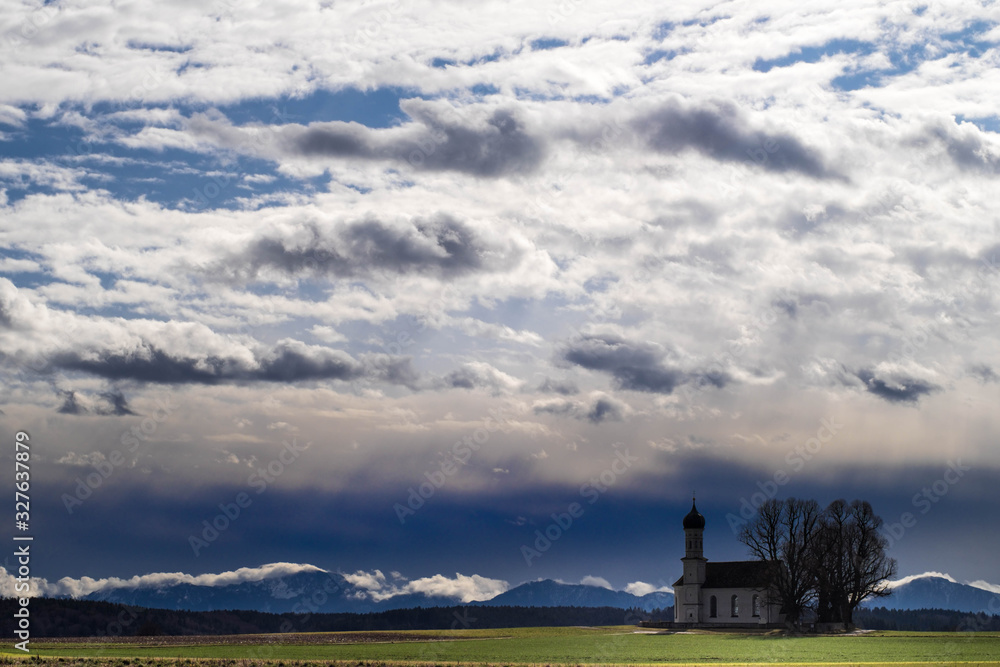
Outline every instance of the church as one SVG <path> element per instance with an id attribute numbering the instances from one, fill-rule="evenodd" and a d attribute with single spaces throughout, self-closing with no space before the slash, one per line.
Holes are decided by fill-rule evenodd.
<path id="1" fill-rule="evenodd" d="M 684 575 L 674 583 L 674 623 L 678 625 L 726 627 L 745 627 L 778 626 L 784 623 L 784 614 L 780 613 L 779 605 L 769 600 L 768 573 L 771 564 L 763 561 L 710 562 L 703 556 L 703 535 L 706 523 L 704 516 L 699 513 L 693 499 L 691 511 L 684 517 L 685 555 L 682 559 Z"/>

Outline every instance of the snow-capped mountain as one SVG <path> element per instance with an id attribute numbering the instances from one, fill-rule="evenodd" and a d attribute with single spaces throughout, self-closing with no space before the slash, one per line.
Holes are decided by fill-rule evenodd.
<path id="1" fill-rule="evenodd" d="M 945 576 L 936 576 L 937 572 L 908 578 L 893 586 L 892 596 L 871 601 L 868 606 L 883 606 L 890 609 L 945 609 L 972 613 L 984 612 L 992 614 L 1000 613 L 1000 594 L 967 584 L 959 583 Z"/>

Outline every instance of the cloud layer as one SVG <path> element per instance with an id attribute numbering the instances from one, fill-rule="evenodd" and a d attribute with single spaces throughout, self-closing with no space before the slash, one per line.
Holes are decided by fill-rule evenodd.
<path id="1" fill-rule="evenodd" d="M 988 483 L 1000 468 L 993 411 L 1000 361 L 1000 249 L 995 194 L 1000 155 L 1000 12 L 991 4 L 843 2 L 837 11 L 789 0 L 754 3 L 476 3 L 409 2 L 170 5 L 142 0 L 130 12 L 69 0 L 1 9 L 0 172 L 0 425 L 46 434 L 46 497 L 59 500 L 118 450 L 140 443 L 90 497 L 79 530 L 127 543 L 114 512 L 140 489 L 156 494 L 141 511 L 173 517 L 157 535 L 184 551 L 188 534 L 275 458 L 288 438 L 316 443 L 266 493 L 362 494 L 387 523 L 373 532 L 340 523 L 328 528 L 327 554 L 354 543 L 428 559 L 415 576 L 472 571 L 465 563 L 433 561 L 439 548 L 417 527 L 470 507 L 490 507 L 495 497 L 521 495 L 538 504 L 480 515 L 467 538 L 491 547 L 482 582 L 446 578 L 463 596 L 539 575 L 572 579 L 597 571 L 614 583 L 658 580 L 659 569 L 595 568 L 599 540 L 578 545 L 579 563 L 548 556 L 526 575 L 504 549 L 524 543 L 610 465 L 609 444 L 623 442 L 640 461 L 601 497 L 625 516 L 640 502 L 670 507 L 688 498 L 674 479 L 696 477 L 706 497 L 733 505 L 780 469 L 806 488 L 834 489 L 871 471 L 894 481 L 884 501 L 901 514 L 947 460 L 975 469 L 934 511 L 950 517 L 960 501 L 996 507 Z M 149 552 L 120 548 L 102 573 L 76 570 L 68 549 L 53 550 L 52 577 L 184 569 L 164 560 L 170 547 Z M 229 534 L 234 544 L 266 550 L 286 521 L 261 504 Z M 830 420 L 843 425 L 800 470 L 790 471 L 789 453 L 816 440 Z M 898 546 L 905 572 L 936 568 L 914 536 Z M 394 505 L 444 475 L 416 516 L 400 524 Z M 220 539 L 203 567 L 232 571 L 240 554 Z M 400 569 L 372 555 L 344 563 L 347 569 Z M 971 539 L 962 546 L 991 564 L 994 548 Z M 949 570 L 962 579 L 998 579 L 969 565 Z M 741 482 L 721 478 L 721 463 L 741 467 Z M 204 489 L 199 507 L 176 489 Z M 387 575 L 378 593 L 408 587 Z M 310 552 L 294 558 L 335 568 Z"/>

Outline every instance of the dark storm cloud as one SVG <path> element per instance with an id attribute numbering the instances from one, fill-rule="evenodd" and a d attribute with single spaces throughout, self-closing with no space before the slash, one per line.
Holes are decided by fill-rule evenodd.
<path id="1" fill-rule="evenodd" d="M 872 369 L 861 369 L 854 374 L 863 382 L 867 391 L 887 401 L 895 403 L 915 403 L 923 396 L 934 392 L 940 389 L 937 385 L 902 374 L 893 374 L 888 377 L 879 377 Z"/>
<path id="2" fill-rule="evenodd" d="M 84 414 L 88 411 L 80 404 L 74 391 L 61 391 L 60 393 L 63 398 L 63 403 L 56 412 L 61 414 L 74 415 L 79 415 Z"/>
<path id="3" fill-rule="evenodd" d="M 137 467 L 116 469 L 116 482 L 87 499 L 88 522 L 66 512 L 61 495 L 73 487 L 80 470 L 62 465 L 38 483 L 39 511 L 48 518 L 38 526 L 38 537 L 56 545 L 62 539 L 75 548 L 49 550 L 39 562 L 39 576 L 117 576 L 185 570 L 196 565 L 200 573 L 246 567 L 245 554 L 254 554 L 254 564 L 294 560 L 328 568 L 397 570 L 411 576 L 451 571 L 503 578 L 514 584 L 539 577 L 580 577 L 591 573 L 621 582 L 671 580 L 680 574 L 684 535 L 680 522 L 691 506 L 689 490 L 697 489 L 698 508 L 707 519 L 706 534 L 715 540 L 711 559 L 736 560 L 749 557 L 731 528 L 730 514 L 739 518 L 743 499 L 750 499 L 775 472 L 762 463 L 759 468 L 698 453 L 660 454 L 674 464 L 664 472 L 634 468 L 587 510 L 587 516 L 528 569 L 517 548 L 551 521 L 551 514 L 580 499 L 579 487 L 589 474 L 571 482 L 543 481 L 530 485 L 493 485 L 475 492 L 449 483 L 435 494 L 433 511 L 422 510 L 413 526 L 401 526 L 391 508 L 410 484 L 419 484 L 427 467 L 414 465 L 412 481 L 401 485 L 374 474 L 342 491 L 288 486 L 284 480 L 268 488 L 265 502 L 255 502 L 247 519 L 237 520 L 195 562 L 186 536 L 217 512 L 220 499 L 232 498 L 247 487 L 216 480 L 193 486 L 184 494 L 168 494 Z M 993 570 L 983 569 L 1000 546 L 1000 531 L 983 531 L 982 509 L 995 497 L 995 468 L 976 468 L 961 480 L 961 493 L 954 489 L 891 548 L 908 572 L 965 568 L 951 573 L 959 578 L 990 578 Z M 915 512 L 912 497 L 943 474 L 942 465 L 812 467 L 791 476 L 777 497 L 815 498 L 822 506 L 839 497 L 867 499 L 887 523 L 899 522 L 901 513 Z M 978 535 L 965 565 L 955 560 L 954 545 L 969 533 Z M 149 516 L 158 517 L 155 526 L 143 534 L 145 549 L 135 549 L 135 526 L 150 526 Z M 323 530 L 317 530 L 317 517 L 324 517 Z M 288 512 L 306 506 L 309 512 Z"/>
<path id="4" fill-rule="evenodd" d="M 121 391 L 113 390 L 112 391 L 101 393 L 100 397 L 109 405 L 105 408 L 98 409 L 101 414 L 120 416 L 127 416 L 136 414 L 129 408 L 127 400 Z"/>
<path id="5" fill-rule="evenodd" d="M 361 125 L 354 123 L 333 122 L 311 125 L 294 139 L 291 144 L 299 154 L 309 156 L 362 157 L 374 157 L 376 149 L 370 139 L 372 131 Z"/>
<path id="6" fill-rule="evenodd" d="M 80 371 L 114 380 L 125 379 L 164 384 L 211 384 L 248 381 L 281 382 L 288 383 L 313 380 L 341 380 L 376 379 L 409 386 L 415 385 L 417 378 L 408 358 L 373 355 L 360 361 L 339 350 L 307 345 L 295 340 L 284 340 L 258 356 L 251 365 L 236 356 L 200 355 L 196 352 L 182 357 L 170 354 L 146 340 L 141 349 L 128 352 L 102 350 L 94 353 L 65 352 L 55 357 L 54 365 L 63 369 Z M 112 409 L 128 409 L 123 398 L 111 401 Z"/>
<path id="7" fill-rule="evenodd" d="M 650 148 L 664 153 L 677 153 L 691 148 L 720 161 L 751 162 L 765 169 L 781 172 L 794 171 L 816 178 L 826 178 L 834 175 L 827 169 L 817 151 L 807 146 L 790 134 L 780 131 L 766 131 L 755 129 L 735 105 L 723 102 L 697 107 L 674 101 L 667 103 L 652 111 L 633 120 L 632 125 L 635 132 L 642 137 Z"/>
<path id="8" fill-rule="evenodd" d="M 679 385 L 694 378 L 690 377 L 682 370 L 666 363 L 664 350 L 651 344 L 630 341 L 611 335 L 585 335 L 567 343 L 561 355 L 564 360 L 590 370 L 605 372 L 612 376 L 618 388 L 638 391 L 669 394 Z M 723 378 L 719 377 L 712 381 L 724 384 Z"/>
<path id="9" fill-rule="evenodd" d="M 210 384 L 227 379 L 235 379 L 241 372 L 235 360 L 211 356 L 194 356 L 180 357 L 169 354 L 148 341 L 140 351 L 123 352 L 102 350 L 94 354 L 82 354 L 75 351 L 58 354 L 53 360 L 53 365 L 63 369 L 80 371 L 114 380 L 129 379 L 147 382 L 171 384 L 194 383 Z"/>
<path id="10" fill-rule="evenodd" d="M 355 277 L 380 272 L 399 274 L 418 273 L 450 277 L 495 268 L 498 262 L 517 260 L 518 253 L 513 250 L 506 252 L 490 246 L 467 224 L 445 215 L 429 219 L 417 219 L 395 226 L 371 217 L 322 230 L 315 222 L 303 225 L 305 239 L 266 237 L 254 241 L 242 252 L 213 269 L 213 273 L 248 279 L 254 278 L 263 269 L 274 269 L 291 275 L 303 273 L 345 277 Z"/>
<path id="11" fill-rule="evenodd" d="M 57 390 L 64 400 L 57 412 L 61 414 L 78 415 L 95 414 L 109 416 L 129 416 L 137 414 L 130 409 L 126 398 L 118 389 L 98 394 L 97 399 L 85 396 L 82 402 L 78 392 L 67 390 Z"/>
<path id="12" fill-rule="evenodd" d="M 623 417 L 623 412 L 622 405 L 618 402 L 608 398 L 598 398 L 591 407 L 586 416 L 589 422 L 597 424 L 606 421 L 622 421 Z"/>
<path id="13" fill-rule="evenodd" d="M 356 123 L 335 122 L 315 123 L 306 127 L 290 126 L 282 130 L 284 150 L 288 153 L 303 156 L 384 160 L 405 163 L 417 169 L 439 171 L 456 171 L 482 177 L 493 177 L 531 172 L 539 165 L 545 153 L 543 140 L 528 133 L 523 123 L 512 111 L 498 109 L 485 122 L 475 123 L 456 114 L 445 119 L 425 108 L 412 107 L 408 111 L 417 122 L 403 128 L 406 132 L 371 129 Z"/>

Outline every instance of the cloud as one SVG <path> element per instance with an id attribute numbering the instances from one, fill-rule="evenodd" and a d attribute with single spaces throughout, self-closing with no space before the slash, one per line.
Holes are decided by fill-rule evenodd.
<path id="1" fill-rule="evenodd" d="M 358 571 L 352 574 L 344 574 L 342 575 L 348 582 L 354 586 L 374 593 L 382 590 L 386 585 L 386 577 L 381 571 L 376 569 L 372 572 Z"/>
<path id="2" fill-rule="evenodd" d="M 930 137 L 943 147 L 947 155 L 957 167 L 963 170 L 970 170 L 993 174 L 1000 172 L 1000 145 L 995 142 L 989 134 L 983 132 L 972 123 L 966 122 L 958 124 L 951 120 L 942 118 L 926 123 L 920 136 L 913 141 L 919 145 L 924 142 L 923 136 Z"/>
<path id="3" fill-rule="evenodd" d="M 61 391 L 60 393 L 64 398 L 62 405 L 58 408 L 57 412 L 61 414 L 74 415 L 79 415 L 84 414 L 88 411 L 82 406 L 77 399 L 76 391 Z"/>
<path id="4" fill-rule="evenodd" d="M 523 384 L 518 380 L 485 362 L 467 362 L 459 369 L 436 381 L 435 385 L 440 388 L 460 388 L 469 389 L 484 388 L 488 389 L 495 395 L 514 393 Z"/>
<path id="5" fill-rule="evenodd" d="M 575 383 L 571 381 L 561 381 L 546 377 L 544 381 L 537 387 L 536 391 L 543 393 L 554 393 L 566 396 L 573 395 L 579 392 L 579 389 Z"/>
<path id="6" fill-rule="evenodd" d="M 565 343 L 560 354 L 563 360 L 588 369 L 610 374 L 617 388 L 636 391 L 669 394 L 681 384 L 690 383 L 700 386 L 710 385 L 720 389 L 732 381 L 728 374 L 720 370 L 686 372 L 670 359 L 668 352 L 661 346 L 652 343 L 631 341 L 614 334 L 585 334 Z"/>
<path id="7" fill-rule="evenodd" d="M 601 423 L 605 421 L 622 421 L 627 409 L 626 404 L 609 396 L 598 397 L 587 412 L 586 416 L 589 421 L 595 424 Z"/>
<path id="8" fill-rule="evenodd" d="M 934 384 L 899 371 L 886 371 L 877 367 L 873 369 L 860 369 L 854 373 L 869 392 L 887 401 L 894 403 L 915 403 L 923 396 L 930 394 L 942 388 Z"/>
<path id="9" fill-rule="evenodd" d="M 452 579 L 441 574 L 408 581 L 397 573 L 393 573 L 395 581 L 389 582 L 384 574 L 379 570 L 368 572 L 360 570 L 352 574 L 343 575 L 348 582 L 364 590 L 372 600 L 380 601 L 406 594 L 422 594 L 430 596 L 452 598 L 464 603 L 488 600 L 508 590 L 510 585 L 506 581 L 474 575 L 469 576 L 456 573 Z"/>
<path id="10" fill-rule="evenodd" d="M 1000 594 L 1000 585 L 991 583 L 984 580 L 978 580 L 974 581 L 970 581 L 966 582 L 967 585 L 984 590 L 994 593 Z"/>
<path id="11" fill-rule="evenodd" d="M 986 364 L 975 364 L 968 367 L 967 372 L 984 384 L 989 383 L 1000 383 L 1000 375 L 990 366 Z"/>
<path id="12" fill-rule="evenodd" d="M 136 413 L 131 410 L 125 397 L 121 391 L 113 390 L 99 394 L 107 402 L 108 407 L 99 409 L 100 414 L 122 416 L 135 415 Z"/>
<path id="13" fill-rule="evenodd" d="M 493 598 L 509 589 L 508 582 L 501 580 L 488 578 L 477 575 L 468 576 L 456 573 L 454 578 L 450 578 L 440 575 L 413 580 L 406 585 L 404 590 L 409 593 L 422 593 L 428 595 L 455 598 L 465 603 L 488 600 Z"/>
<path id="14" fill-rule="evenodd" d="M 592 392 L 585 401 L 560 399 L 537 401 L 532 407 L 534 414 L 547 414 L 571 416 L 580 420 L 586 420 L 594 424 L 598 424 L 607 421 L 622 421 L 633 412 L 628 404 L 602 392 Z"/>
<path id="15" fill-rule="evenodd" d="M 355 358 L 343 351 L 284 338 L 269 346 L 240 337 L 219 335 L 205 325 L 189 322 L 111 319 L 96 320 L 33 305 L 8 280 L 0 278 L 0 309 L 17 314 L 10 328 L 17 333 L 7 336 L 7 357 L 24 360 L 39 368 L 49 365 L 58 369 L 83 372 L 112 380 L 130 380 L 166 384 L 212 384 L 238 382 L 276 382 L 287 383 L 318 380 L 376 380 L 412 387 L 416 386 L 418 378 L 409 358 L 380 354 L 368 354 Z M 101 394 L 108 407 L 96 409 L 100 414 L 131 414 L 124 397 L 117 390 Z M 64 402 L 59 411 L 69 414 L 79 414 L 85 410 L 74 392 L 64 392 Z"/>
<path id="16" fill-rule="evenodd" d="M 669 586 L 656 587 L 655 585 L 639 581 L 638 581 L 627 584 L 624 590 L 632 595 L 641 596 L 647 595 L 656 592 L 673 593 L 673 589 Z"/>
<path id="17" fill-rule="evenodd" d="M 447 215 L 439 215 L 431 218 L 417 218 L 392 224 L 372 217 L 334 225 L 322 225 L 312 222 L 294 226 L 285 234 L 264 236 L 250 242 L 245 249 L 211 267 L 208 273 L 232 280 L 246 281 L 258 279 L 269 270 L 285 275 L 322 276 L 344 278 L 385 274 L 425 274 L 446 277 L 458 276 L 477 271 L 497 270 L 519 260 L 520 249 L 497 247 L 487 242 L 469 225 Z"/>
<path id="18" fill-rule="evenodd" d="M 308 380 L 354 380 L 365 376 L 365 366 L 342 351 L 307 344 L 291 339 L 283 339 L 271 348 L 256 351 L 251 361 L 240 356 L 226 357 L 205 355 L 194 349 L 189 352 L 178 354 L 165 351 L 150 341 L 142 341 L 130 350 L 67 351 L 56 354 L 53 359 L 54 365 L 69 370 L 77 370 L 114 380 L 125 379 L 168 384 L 201 383 L 209 384 L 231 381 L 293 382 Z M 393 376 L 412 377 L 405 368 L 409 362 L 399 359 L 384 371 Z"/>
<path id="19" fill-rule="evenodd" d="M 482 109 L 476 108 L 457 110 L 451 106 L 417 99 L 402 100 L 399 107 L 414 120 L 399 127 L 383 129 L 373 129 L 359 123 L 336 121 L 311 123 L 307 126 L 292 124 L 268 128 L 266 138 L 277 155 L 288 158 L 380 161 L 421 171 L 453 171 L 486 178 L 530 174 L 540 165 L 546 153 L 545 140 L 529 132 L 515 108 Z M 208 140 L 236 150 L 261 150 L 261 127 L 234 127 L 223 119 L 199 113 L 187 122 L 187 130 L 198 140 Z"/>
<path id="20" fill-rule="evenodd" d="M 580 582 L 581 585 L 601 587 L 610 590 L 614 590 L 610 583 L 604 578 L 591 575 L 587 575 L 582 578 Z"/>
<path id="21" fill-rule="evenodd" d="M 281 577 L 303 572 L 326 572 L 314 565 L 279 562 L 264 565 L 254 568 L 246 567 L 216 574 L 191 575 L 179 572 L 167 573 L 154 573 L 123 579 L 117 577 L 96 579 L 87 576 L 77 579 L 65 577 L 51 583 L 46 578 L 32 578 L 32 595 L 82 597 L 94 592 L 110 589 L 146 587 L 161 587 L 179 584 L 188 584 L 204 586 L 221 586 Z M 0 595 L 13 596 L 16 577 L 0 566 Z"/>
<path id="22" fill-rule="evenodd" d="M 106 460 L 104 454 L 96 451 L 89 454 L 81 455 L 71 451 L 55 461 L 56 464 L 80 467 L 87 467 L 94 466 Z"/>
<path id="23" fill-rule="evenodd" d="M 720 161 L 754 162 L 763 169 L 780 172 L 795 171 L 817 179 L 831 176 L 818 151 L 808 147 L 792 135 L 782 130 L 755 129 L 752 122 L 732 102 L 720 100 L 692 104 L 673 99 L 644 114 L 637 116 L 632 122 L 633 130 L 645 139 L 646 145 L 657 151 L 675 154 L 689 148 Z"/>
<path id="24" fill-rule="evenodd" d="M 678 368 L 664 365 L 664 350 L 658 346 L 646 343 L 635 343 L 613 335 L 584 335 L 566 344 L 562 354 L 564 360 L 588 369 L 609 373 L 614 379 L 617 386 L 622 389 L 662 393 L 669 393 L 684 380 L 684 373 Z"/>
<path id="25" fill-rule="evenodd" d="M 926 578 L 942 578 L 954 583 L 959 583 L 951 575 L 935 571 L 928 571 L 920 574 L 911 575 L 895 580 L 886 582 L 887 586 L 894 588 L 913 581 Z"/>

